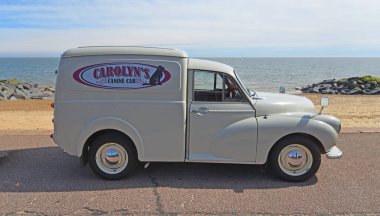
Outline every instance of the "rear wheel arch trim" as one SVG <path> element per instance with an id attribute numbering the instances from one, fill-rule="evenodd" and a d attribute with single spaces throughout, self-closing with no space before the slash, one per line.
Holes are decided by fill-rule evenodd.
<path id="1" fill-rule="evenodd" d="M 138 156 L 139 161 L 144 154 L 143 142 L 139 133 L 131 124 L 123 120 L 117 118 L 111 117 L 104 117 L 100 118 L 94 120 L 90 122 L 81 130 L 77 143 L 78 143 L 77 156 L 81 157 L 85 147 L 89 147 L 88 146 L 90 139 L 96 137 L 93 135 L 98 135 L 103 134 L 103 132 L 115 131 L 120 133 L 124 135 L 130 139 L 134 145 L 136 149 Z"/>

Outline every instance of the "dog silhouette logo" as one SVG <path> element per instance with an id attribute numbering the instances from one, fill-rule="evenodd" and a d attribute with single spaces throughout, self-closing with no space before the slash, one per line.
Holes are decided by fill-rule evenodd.
<path id="1" fill-rule="evenodd" d="M 149 83 L 142 84 L 145 85 L 150 85 L 152 86 L 159 85 L 163 84 L 161 82 L 161 80 L 163 76 L 163 72 L 165 69 L 162 65 L 158 66 L 156 70 L 152 75 L 149 80 Z"/>

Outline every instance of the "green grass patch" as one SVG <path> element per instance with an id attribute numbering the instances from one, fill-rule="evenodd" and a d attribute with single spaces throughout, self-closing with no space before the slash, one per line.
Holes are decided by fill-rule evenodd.
<path id="1" fill-rule="evenodd" d="M 366 76 L 360 77 L 360 81 L 361 80 L 366 82 L 375 81 L 379 83 L 380 81 L 380 77 L 378 77 L 368 76 L 370 75 Z"/>

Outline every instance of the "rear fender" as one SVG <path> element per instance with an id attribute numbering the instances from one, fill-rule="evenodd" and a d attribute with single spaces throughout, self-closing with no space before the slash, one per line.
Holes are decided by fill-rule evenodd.
<path id="1" fill-rule="evenodd" d="M 104 130 L 116 130 L 121 132 L 128 136 L 133 142 L 136 148 L 138 155 L 140 161 L 144 154 L 143 142 L 139 133 L 130 123 L 121 119 L 112 117 L 101 117 L 91 121 L 82 128 L 79 134 L 77 143 L 79 143 L 77 150 L 77 156 L 81 158 L 82 154 L 83 148 L 86 142 L 90 137 L 90 136 L 99 131 Z"/>

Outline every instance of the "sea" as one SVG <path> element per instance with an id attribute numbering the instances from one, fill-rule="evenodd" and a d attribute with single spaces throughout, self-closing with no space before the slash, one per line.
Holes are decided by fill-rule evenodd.
<path id="1" fill-rule="evenodd" d="M 295 93 L 295 88 L 330 79 L 338 79 L 356 76 L 363 76 L 367 75 L 376 76 L 380 76 L 380 57 L 348 57 L 325 57 L 321 58 L 309 57 L 305 58 L 293 57 L 283 57 L 279 58 L 275 57 L 251 58 L 246 57 L 238 58 L 207 58 L 202 58 L 227 64 L 235 68 L 235 70 L 239 75 L 246 87 L 252 90 L 257 91 L 278 92 L 280 87 L 284 87 L 288 93 Z M 47 85 L 54 85 L 56 78 L 55 70 L 57 70 L 59 62 L 59 58 L 0 58 L 0 80 L 9 79 L 15 79 Z"/>

